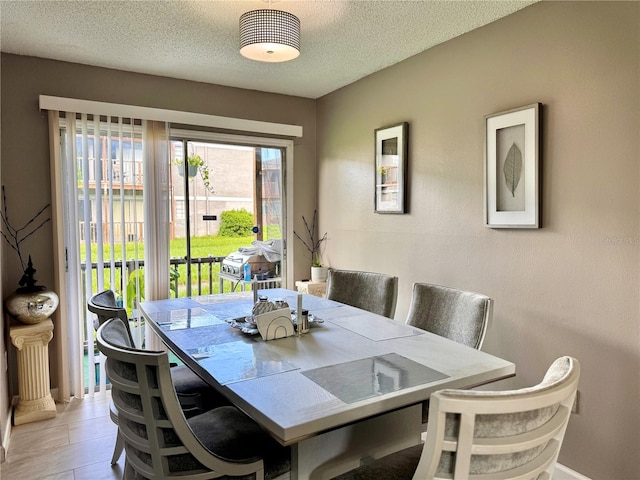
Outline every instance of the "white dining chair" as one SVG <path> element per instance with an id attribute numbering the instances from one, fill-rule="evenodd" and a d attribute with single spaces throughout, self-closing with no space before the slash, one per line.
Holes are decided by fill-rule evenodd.
<path id="1" fill-rule="evenodd" d="M 498 480 L 521 479 L 551 480 L 568 423 L 577 390 L 580 374 L 579 362 L 574 357 L 564 356 L 553 362 L 539 385 L 517 390 L 497 391 L 442 390 L 432 395 L 425 443 L 381 458 L 336 477 L 336 480 L 383 480 L 484 479 Z"/>

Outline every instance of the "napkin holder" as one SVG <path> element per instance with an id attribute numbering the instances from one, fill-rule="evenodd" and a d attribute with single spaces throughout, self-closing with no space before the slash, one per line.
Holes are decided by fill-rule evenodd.
<path id="1" fill-rule="evenodd" d="M 264 340 L 267 341 L 296 335 L 291 318 L 290 308 L 286 307 L 285 308 L 274 310 L 255 316 L 257 329 Z"/>

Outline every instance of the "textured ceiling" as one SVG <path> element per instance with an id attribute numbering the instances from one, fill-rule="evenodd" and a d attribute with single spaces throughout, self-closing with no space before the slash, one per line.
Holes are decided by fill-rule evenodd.
<path id="1" fill-rule="evenodd" d="M 293 61 L 273 64 L 251 61 L 239 55 L 238 21 L 241 14 L 249 10 L 269 7 L 264 1 L 159 1 L 155 0 L 139 1 L 16 1 L 0 0 L 0 45 L 2 52 L 46 58 L 117 69 L 312 98 L 321 96 L 436 45 L 524 8 L 537 0 L 423 1 L 339 1 L 329 0 L 272 2 L 272 7 L 288 11 L 298 16 L 301 22 L 301 55 Z"/>

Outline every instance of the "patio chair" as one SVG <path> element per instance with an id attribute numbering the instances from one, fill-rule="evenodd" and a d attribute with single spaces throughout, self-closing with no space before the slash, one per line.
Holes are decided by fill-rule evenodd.
<path id="1" fill-rule="evenodd" d="M 578 385 L 580 370 L 579 362 L 575 358 L 564 356 L 553 362 L 541 383 L 533 387 L 509 391 L 485 391 L 443 390 L 432 394 L 426 443 L 387 456 L 338 476 L 335 480 L 379 480 L 486 479 L 498 480 L 515 479 L 551 479 L 567 426 Z"/>
<path id="2" fill-rule="evenodd" d="M 246 415 L 233 406 L 222 406 L 187 419 L 181 408 L 173 385 L 167 352 L 136 349 L 128 346 L 128 334 L 122 320 L 113 317 L 99 327 L 96 335 L 99 350 L 106 356 L 106 371 L 112 385 L 112 398 L 118 412 L 118 430 L 124 442 L 126 456 L 124 479 L 202 479 L 236 477 L 259 480 L 272 479 L 290 470 L 290 448 L 281 446 Z"/>
<path id="3" fill-rule="evenodd" d="M 377 273 L 347 270 L 329 269 L 327 281 L 327 298 L 390 318 L 394 317 L 395 313 L 398 289 L 398 277 Z"/>

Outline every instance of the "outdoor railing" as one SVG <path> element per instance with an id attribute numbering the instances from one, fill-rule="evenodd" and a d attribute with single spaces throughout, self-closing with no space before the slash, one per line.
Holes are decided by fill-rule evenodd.
<path id="1" fill-rule="evenodd" d="M 191 258 L 192 272 L 191 271 L 192 287 L 191 295 L 202 295 L 203 293 L 218 293 L 219 286 L 216 280 L 220 269 L 220 265 L 225 257 L 223 256 L 210 256 L 206 257 Z M 113 267 L 115 270 L 115 275 L 116 281 L 119 285 L 119 291 L 122 292 L 126 285 L 122 286 L 122 273 L 123 265 L 127 272 L 125 279 L 130 279 L 133 272 L 144 267 L 144 261 L 127 260 L 129 261 L 102 262 L 102 268 L 106 273 Z M 180 272 L 180 267 L 187 264 L 186 258 L 171 258 L 170 263 L 171 295 L 175 297 L 179 297 L 181 292 L 186 292 L 186 275 Z M 81 268 L 84 283 L 87 263 L 82 263 Z M 98 262 L 91 263 L 91 270 L 97 272 L 98 266 Z"/>
<path id="2" fill-rule="evenodd" d="M 206 273 L 208 273 L 208 281 L 209 293 L 214 293 L 214 284 L 218 288 L 214 280 L 214 265 L 217 265 L 217 270 L 215 273 L 219 273 L 221 264 L 225 257 L 221 256 L 217 257 L 211 256 L 207 257 L 191 258 L 191 264 L 196 266 L 197 289 L 197 295 L 202 295 L 203 293 L 202 287 L 203 283 L 203 266 Z M 186 259 L 170 259 L 171 267 L 174 272 L 178 272 L 179 265 L 186 264 Z M 178 277 L 173 280 L 174 284 L 174 289 L 177 298 L 178 294 Z M 196 292 L 193 291 L 194 285 L 192 281 L 192 295 L 196 295 Z"/>

